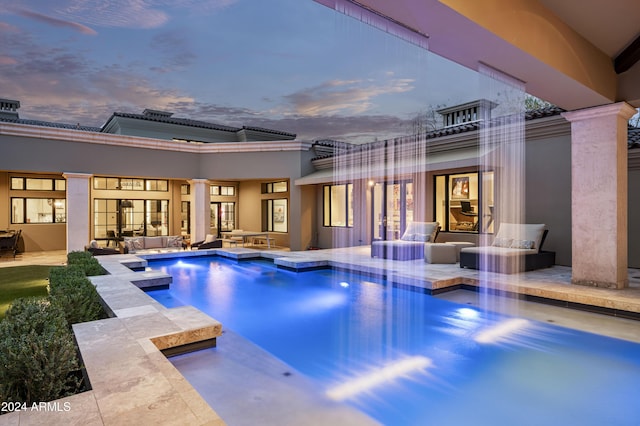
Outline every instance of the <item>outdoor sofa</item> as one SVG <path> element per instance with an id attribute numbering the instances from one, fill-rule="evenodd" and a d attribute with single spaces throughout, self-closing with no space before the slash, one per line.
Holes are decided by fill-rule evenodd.
<path id="1" fill-rule="evenodd" d="M 440 229 L 439 222 L 411 222 L 407 227 L 402 237 L 398 240 L 388 241 L 374 240 L 371 245 L 371 257 L 374 257 L 397 260 L 404 260 L 423 259 L 425 243 L 431 242 L 435 242 Z"/>
<path id="2" fill-rule="evenodd" d="M 125 237 L 122 243 L 124 253 L 140 253 L 148 250 L 169 249 L 185 249 L 186 245 L 182 236 L 149 236 Z"/>
<path id="3" fill-rule="evenodd" d="M 542 248 L 548 232 L 544 224 L 524 224 L 502 223 L 491 246 L 471 247 L 460 249 L 460 268 L 478 269 L 509 274 L 551 267 L 555 264 L 555 252 L 543 251 Z"/>

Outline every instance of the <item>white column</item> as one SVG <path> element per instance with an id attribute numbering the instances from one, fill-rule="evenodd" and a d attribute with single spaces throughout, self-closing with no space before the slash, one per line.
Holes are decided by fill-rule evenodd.
<path id="1" fill-rule="evenodd" d="M 191 204 L 190 211 L 190 217 L 191 233 L 190 238 L 192 243 L 204 240 L 205 236 L 210 232 L 210 192 L 208 179 L 194 179 L 188 181 L 190 185 L 190 200 Z"/>
<path id="2" fill-rule="evenodd" d="M 627 122 L 636 110 L 626 103 L 618 103 L 564 113 L 564 117 L 571 122 L 572 138 L 572 278 L 573 284 L 610 288 L 623 288 L 628 286 L 628 228 L 627 220 L 628 186 L 627 175 L 628 171 Z"/>
<path id="3" fill-rule="evenodd" d="M 62 174 L 66 181 L 66 202 L 67 224 L 66 228 L 67 248 L 67 252 L 76 251 L 83 251 L 85 246 L 89 243 L 91 233 L 90 228 L 90 190 L 89 192 L 91 174 L 73 173 L 66 172 Z"/>

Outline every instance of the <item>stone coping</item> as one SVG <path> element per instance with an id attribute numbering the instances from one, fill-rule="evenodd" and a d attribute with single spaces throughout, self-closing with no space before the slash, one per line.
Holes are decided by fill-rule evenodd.
<path id="1" fill-rule="evenodd" d="M 640 272 L 629 289 L 619 290 L 584 287 L 571 284 L 571 268 L 558 266 L 542 270 L 510 275 L 461 269 L 456 265 L 430 265 L 421 261 L 398 261 L 369 258 L 367 247 L 362 247 L 360 256 L 354 248 L 298 252 L 278 251 L 260 251 L 242 248 L 184 251 L 169 253 L 148 253 L 143 256 L 125 255 L 101 256 L 99 261 L 112 275 L 91 278 L 104 301 L 117 317 L 73 326 L 93 390 L 56 401 L 53 410 L 16 412 L 0 416 L 0 426 L 39 424 L 55 425 L 168 424 L 221 425 L 226 424 L 165 357 L 160 349 L 221 336 L 221 324 L 191 306 L 167 309 L 147 295 L 130 280 L 137 274 L 129 268 L 145 268 L 148 259 L 210 255 L 215 254 L 234 259 L 257 258 L 283 259 L 280 263 L 289 267 L 326 265 L 333 268 L 350 270 L 384 277 L 395 283 L 431 291 L 465 286 L 472 289 L 485 282 L 491 290 L 551 299 L 564 302 L 640 314 Z"/>
<path id="2" fill-rule="evenodd" d="M 146 260 L 127 255 L 113 255 L 98 258 L 111 275 L 91 277 L 103 301 L 116 317 L 72 325 L 92 390 L 59 400 L 47 410 L 14 412 L 0 416 L 0 425 L 23 425 L 36 424 L 59 425 L 187 424 L 192 425 L 223 425 L 226 424 L 160 351 L 195 343 L 207 342 L 215 346 L 215 339 L 222 335 L 222 325 L 190 305 L 167 309 L 144 293 L 132 280 L 136 274 L 143 274 L 142 282 L 163 279 L 162 274 L 133 272 L 123 264 L 146 265 Z"/>
<path id="3" fill-rule="evenodd" d="M 228 248 L 179 252 L 180 256 L 217 255 L 236 260 L 259 258 L 272 259 L 277 266 L 297 271 L 326 267 L 352 271 L 382 277 L 397 284 L 423 289 L 428 293 L 436 293 L 455 289 L 463 286 L 468 289 L 485 289 L 507 293 L 563 306 L 588 310 L 593 310 L 612 315 L 640 319 L 640 271 L 638 280 L 630 278 L 630 287 L 625 289 L 608 289 L 575 285 L 571 283 L 571 267 L 558 266 L 516 274 L 504 274 L 460 268 L 458 264 L 427 264 L 421 259 L 405 261 L 371 258 L 369 246 L 360 246 L 341 249 L 313 250 L 294 252 L 273 250 L 267 251 L 245 248 Z M 144 259 L 156 259 L 166 257 L 176 257 L 175 253 L 171 255 L 154 254 L 144 255 Z"/>

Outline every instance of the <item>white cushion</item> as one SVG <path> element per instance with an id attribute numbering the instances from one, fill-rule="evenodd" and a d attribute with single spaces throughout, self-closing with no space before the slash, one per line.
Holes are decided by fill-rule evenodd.
<path id="1" fill-rule="evenodd" d="M 90 244 L 89 245 L 90 248 L 100 248 L 100 247 L 97 241 L 95 240 L 91 240 Z"/>
<path id="2" fill-rule="evenodd" d="M 204 240 L 204 243 L 208 243 L 212 242 L 216 240 L 216 237 L 212 234 L 207 234 Z"/>
<path id="3" fill-rule="evenodd" d="M 420 241 L 424 242 L 431 241 L 435 241 L 436 233 L 440 222 L 412 222 L 408 224 L 408 225 L 402 238 L 400 239 L 407 241 Z M 423 237 L 428 234 L 429 238 Z M 416 237 L 417 234 L 420 237 Z"/>
<path id="4" fill-rule="evenodd" d="M 161 236 L 158 236 L 154 237 L 144 237 L 144 249 L 159 248 L 164 248 L 165 246 L 165 241 L 163 237 Z"/>
<path id="5" fill-rule="evenodd" d="M 534 242 L 532 249 L 537 253 L 539 250 L 542 238 L 545 228 L 545 224 L 525 224 L 501 223 L 497 234 L 496 235 L 496 239 L 500 238 L 504 239 L 519 240 L 529 240 Z"/>
<path id="6" fill-rule="evenodd" d="M 475 253 L 481 256 L 485 255 L 492 256 L 520 256 L 528 254 L 534 254 L 538 252 L 537 250 L 533 249 L 519 249 L 507 247 L 482 246 L 480 247 L 466 247 L 461 249 L 460 251 L 466 253 Z"/>

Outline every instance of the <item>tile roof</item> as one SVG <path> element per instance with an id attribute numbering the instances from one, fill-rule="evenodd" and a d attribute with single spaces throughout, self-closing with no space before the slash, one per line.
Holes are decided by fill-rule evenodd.
<path id="1" fill-rule="evenodd" d="M 469 132 L 479 130 L 481 121 L 474 121 L 446 127 L 427 132 L 424 136 L 426 140 L 439 138 L 441 137 Z M 384 147 L 393 144 L 397 144 L 405 140 L 401 137 L 389 140 L 385 140 L 355 145 L 349 147 L 343 146 L 342 151 L 347 150 L 354 152 Z M 558 115 L 565 110 L 555 106 L 551 106 L 535 110 L 524 112 L 524 120 L 531 120 Z M 326 149 L 321 151 L 319 156 L 315 157 L 314 160 L 331 157 L 336 154 Z M 314 145 L 326 145 L 327 140 L 319 140 L 314 142 Z M 334 141 L 330 141 L 335 144 L 340 143 L 345 144 L 344 142 Z M 510 120 L 514 118 L 507 117 L 500 120 Z"/>
<path id="2" fill-rule="evenodd" d="M 0 122 L 4 122 L 30 125 L 46 127 L 66 129 L 72 129 L 91 132 L 100 132 L 102 128 L 90 126 L 83 126 L 79 124 L 71 124 L 51 122 L 37 120 L 3 117 L 0 116 Z"/>
<path id="3" fill-rule="evenodd" d="M 243 126 L 242 129 L 253 131 L 261 132 L 270 133 L 287 136 L 295 138 L 297 135 L 293 133 L 282 131 L 265 128 L 252 126 Z"/>
<path id="4" fill-rule="evenodd" d="M 197 120 L 182 118 L 177 118 L 165 116 L 138 114 L 114 112 L 107 122 L 111 121 L 115 117 L 131 118 L 141 120 L 151 121 L 164 123 L 181 125 L 185 126 L 203 128 L 214 130 L 233 132 L 235 133 L 241 130 L 241 128 L 222 125 Z"/>
<path id="5" fill-rule="evenodd" d="M 628 129 L 628 148 L 631 149 L 635 149 L 640 148 L 640 128 L 636 127 L 633 127 L 629 126 Z"/>
<path id="6" fill-rule="evenodd" d="M 251 126 L 235 127 L 217 124 L 203 121 L 184 118 L 176 118 L 168 116 L 126 113 L 114 112 L 107 122 L 108 123 L 114 117 L 120 117 L 151 121 L 193 127 L 204 128 L 206 129 L 236 133 L 244 129 L 246 130 L 267 133 L 295 138 L 297 134 L 271 129 Z M 107 125 L 102 127 L 84 126 L 77 124 L 70 124 L 15 118 L 17 117 L 4 117 L 0 115 L 0 122 L 6 122 L 47 127 L 69 129 L 74 129 L 91 132 L 103 132 Z"/>

